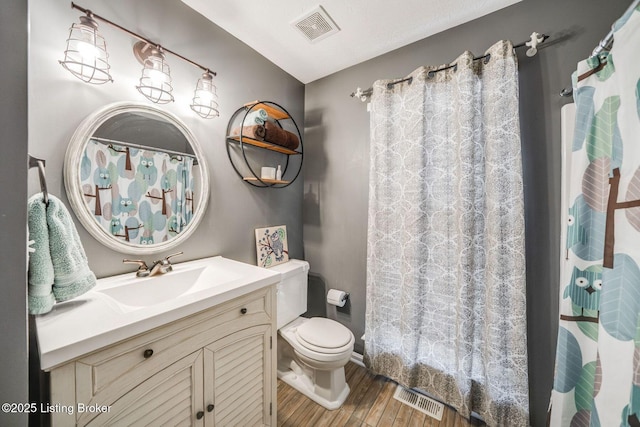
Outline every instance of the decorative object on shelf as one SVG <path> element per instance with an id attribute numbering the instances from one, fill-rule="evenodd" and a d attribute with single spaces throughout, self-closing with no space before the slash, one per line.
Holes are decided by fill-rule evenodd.
<path id="1" fill-rule="evenodd" d="M 272 167 L 262 167 L 261 170 L 261 179 L 266 179 L 275 180 L 276 178 L 276 169 Z"/>
<path id="2" fill-rule="evenodd" d="M 80 23 L 75 23 L 71 26 L 64 55 L 64 59 L 59 62 L 62 66 L 78 78 L 87 83 L 96 84 L 102 84 L 113 81 L 109 72 L 108 55 L 106 48 L 106 42 L 102 36 L 98 31 L 98 25 L 90 11 L 86 11 L 86 16 L 80 16 Z"/>
<path id="3" fill-rule="evenodd" d="M 98 32 L 97 19 L 126 33 L 140 41 L 134 45 L 134 55 L 144 66 L 139 86 L 135 86 L 139 92 L 152 102 L 162 104 L 174 101 L 169 66 L 165 60 L 164 54 L 169 53 L 203 70 L 204 73 L 197 83 L 193 100 L 189 107 L 202 118 L 213 118 L 219 116 L 216 87 L 213 83 L 213 76 L 218 75 L 210 69 L 199 64 L 146 38 L 88 10 L 72 2 L 71 7 L 87 15 L 80 17 L 80 23 L 72 25 L 67 43 L 64 60 L 59 61 L 63 67 L 86 83 L 100 84 L 113 80 L 109 72 L 108 57 L 105 40 Z"/>
<path id="4" fill-rule="evenodd" d="M 285 225 L 255 229 L 257 257 L 258 266 L 268 268 L 289 261 L 287 234 Z"/>
<path id="5" fill-rule="evenodd" d="M 238 175 L 248 184 L 258 187 L 269 187 L 282 188 L 291 184 L 300 175 L 303 159 L 303 148 L 301 135 L 298 126 L 285 109 L 276 103 L 269 101 L 255 101 L 244 105 L 232 115 L 227 128 L 227 151 L 231 164 Z M 261 165 L 268 164 L 278 165 L 279 175 L 277 170 L 273 167 L 273 174 L 263 174 Z M 291 155 L 297 160 L 292 162 L 295 166 L 292 170 L 288 168 Z"/>

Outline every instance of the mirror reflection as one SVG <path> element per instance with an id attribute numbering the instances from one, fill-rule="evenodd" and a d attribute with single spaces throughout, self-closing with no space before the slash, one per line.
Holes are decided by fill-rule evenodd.
<path id="1" fill-rule="evenodd" d="M 65 185 L 68 177 L 73 185 L 67 189 L 71 204 L 85 228 L 106 245 L 128 252 L 137 253 L 150 253 L 168 249 L 173 241 L 183 236 L 196 225 L 194 221 L 195 215 L 204 209 L 203 195 L 208 192 L 208 186 L 203 184 L 202 167 L 204 163 L 195 139 L 178 120 L 154 108 L 141 106 L 136 108 L 131 107 L 113 114 L 103 114 L 89 126 L 85 123 L 81 125 L 70 145 L 65 162 Z M 67 160 L 77 157 L 72 176 L 67 176 Z M 88 127 L 87 132 L 79 132 Z"/>

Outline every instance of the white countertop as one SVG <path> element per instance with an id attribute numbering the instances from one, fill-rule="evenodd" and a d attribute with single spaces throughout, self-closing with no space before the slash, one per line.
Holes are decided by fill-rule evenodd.
<path id="1" fill-rule="evenodd" d="M 131 273 L 100 279 L 92 290 L 72 300 L 56 304 L 50 313 L 36 316 L 36 324 L 41 368 L 46 371 L 82 355 L 233 299 L 258 289 L 278 283 L 281 275 L 277 272 L 218 256 L 173 265 L 174 271 L 150 278 L 136 278 L 135 273 Z M 180 285 L 179 295 L 169 297 L 164 301 L 160 298 L 145 306 L 126 305 L 110 296 L 110 292 L 122 290 L 128 285 L 133 292 L 147 292 L 143 289 L 157 289 L 160 294 L 167 290 L 175 294 L 175 288 L 169 288 L 173 276 L 177 282 L 198 276 L 191 286 Z M 163 283 L 156 288 L 152 287 L 158 283 Z"/>

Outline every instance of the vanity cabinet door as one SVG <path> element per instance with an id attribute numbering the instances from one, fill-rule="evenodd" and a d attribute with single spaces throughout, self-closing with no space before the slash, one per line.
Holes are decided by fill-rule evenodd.
<path id="1" fill-rule="evenodd" d="M 243 425 L 250 426 L 271 425 L 272 415 L 272 403 L 276 395 L 272 391 L 272 382 L 276 380 L 272 373 L 271 324 L 250 327 L 221 339 L 204 348 L 204 392 L 205 420 L 207 426 Z"/>
<path id="2" fill-rule="evenodd" d="M 198 412 L 203 412 L 203 351 L 201 350 L 187 356 L 155 374 L 121 397 L 111 405 L 109 411 L 101 414 L 94 418 L 85 417 L 79 414 L 78 425 L 101 426 L 131 426 L 144 425 L 203 426 L 203 420 L 197 418 Z"/>

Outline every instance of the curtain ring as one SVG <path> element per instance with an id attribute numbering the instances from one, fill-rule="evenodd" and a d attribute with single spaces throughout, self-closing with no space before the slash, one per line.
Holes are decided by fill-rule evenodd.
<path id="1" fill-rule="evenodd" d="M 458 63 L 454 64 L 453 69 L 454 72 L 457 72 L 458 67 L 457 64 Z"/>
<path id="2" fill-rule="evenodd" d="M 427 78 L 430 79 L 434 77 L 435 76 L 435 72 L 433 70 L 429 70 L 427 74 Z"/>
<path id="3" fill-rule="evenodd" d="M 488 64 L 491 58 L 491 54 L 487 54 L 484 59 L 483 62 L 485 65 Z"/>

